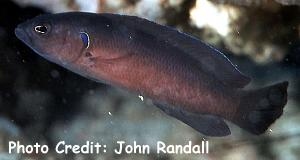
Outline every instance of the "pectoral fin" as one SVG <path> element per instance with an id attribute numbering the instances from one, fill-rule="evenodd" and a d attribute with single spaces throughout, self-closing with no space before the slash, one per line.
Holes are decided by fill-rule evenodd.
<path id="1" fill-rule="evenodd" d="M 231 134 L 230 130 L 226 123 L 223 120 L 223 119 L 213 115 L 196 114 L 189 112 L 186 111 L 177 107 L 170 106 L 157 103 L 155 103 L 155 105 L 167 114 L 178 119 L 201 133 L 207 136 L 212 136 L 217 137 L 226 136 Z"/>

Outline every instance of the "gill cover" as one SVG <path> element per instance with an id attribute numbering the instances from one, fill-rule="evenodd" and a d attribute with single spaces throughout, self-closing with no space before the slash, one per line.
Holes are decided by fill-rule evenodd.
<path id="1" fill-rule="evenodd" d="M 84 32 L 80 32 L 80 36 L 84 47 L 85 49 L 89 48 L 90 43 L 90 39 L 88 33 Z"/>

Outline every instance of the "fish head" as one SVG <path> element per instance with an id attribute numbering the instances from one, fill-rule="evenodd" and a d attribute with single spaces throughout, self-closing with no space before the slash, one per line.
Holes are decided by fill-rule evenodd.
<path id="1" fill-rule="evenodd" d="M 56 15 L 50 14 L 48 15 L 42 15 L 29 20 L 18 25 L 15 31 L 17 38 L 24 42 L 28 46 L 38 54 L 48 60 L 61 65 L 65 65 L 73 61 L 76 61 L 80 56 L 82 50 L 87 45 L 82 43 L 82 38 L 87 38 L 79 35 L 80 32 L 78 28 L 74 26 L 74 19 L 69 19 L 61 15 Z M 77 32 L 78 34 L 73 34 Z"/>

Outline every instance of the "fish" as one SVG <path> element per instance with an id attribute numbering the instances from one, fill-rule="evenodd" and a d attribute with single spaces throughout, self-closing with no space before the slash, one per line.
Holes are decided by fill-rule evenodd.
<path id="1" fill-rule="evenodd" d="M 181 32 L 174 28 L 156 23 L 147 19 L 134 16 L 108 13 L 66 12 L 62 13 L 40 15 L 19 24 L 15 29 L 16 37 L 38 54 L 48 60 L 91 80 L 127 90 L 138 95 L 151 99 L 154 105 L 168 115 L 177 119 L 206 136 L 217 137 L 227 136 L 231 134 L 228 121 L 255 135 L 262 135 L 282 114 L 288 98 L 287 93 L 288 81 L 286 81 L 256 89 L 244 89 L 252 80 L 240 71 L 223 53 L 194 36 Z"/>

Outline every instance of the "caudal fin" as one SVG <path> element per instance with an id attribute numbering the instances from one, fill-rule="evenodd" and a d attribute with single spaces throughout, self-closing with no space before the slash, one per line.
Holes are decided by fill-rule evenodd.
<path id="1" fill-rule="evenodd" d="M 251 133 L 256 134 L 261 134 L 265 132 L 272 123 L 282 115 L 283 109 L 287 102 L 287 91 L 288 83 L 287 81 L 280 83 L 271 86 L 256 90 L 248 91 L 242 91 L 241 94 L 240 104 L 238 109 L 232 121 L 239 126 L 244 129 Z"/>

